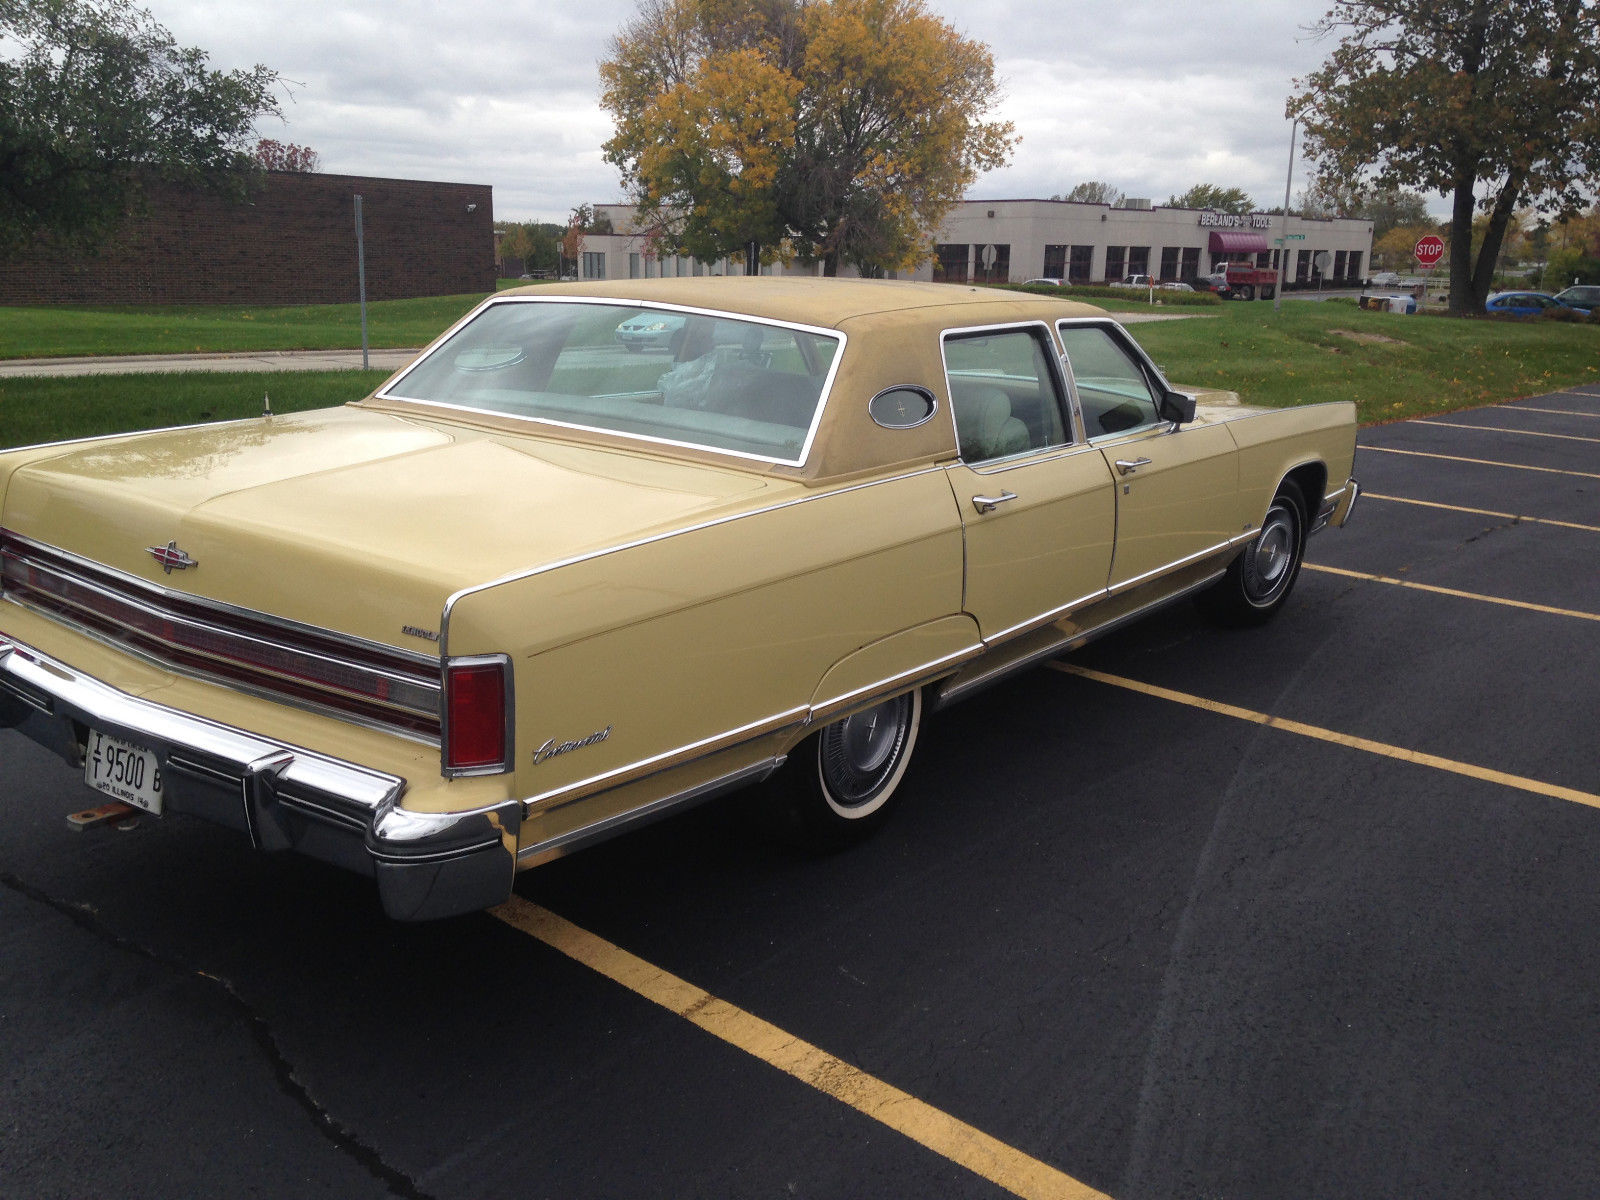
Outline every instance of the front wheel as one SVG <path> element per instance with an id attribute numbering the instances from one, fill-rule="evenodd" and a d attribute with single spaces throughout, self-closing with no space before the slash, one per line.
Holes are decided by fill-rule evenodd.
<path id="1" fill-rule="evenodd" d="M 922 712 L 922 694 L 917 689 L 831 723 L 801 743 L 772 785 L 769 798 L 772 823 L 783 839 L 817 849 L 837 849 L 863 840 L 877 830 L 887 818 L 916 744 Z"/>
<path id="2" fill-rule="evenodd" d="M 1301 492 L 1293 482 L 1286 480 L 1280 487 L 1262 523 L 1261 532 L 1231 564 L 1223 578 L 1196 598 L 1203 613 L 1218 623 L 1236 628 L 1264 624 L 1282 607 L 1294 585 L 1302 564 L 1306 533 L 1305 505 Z"/>

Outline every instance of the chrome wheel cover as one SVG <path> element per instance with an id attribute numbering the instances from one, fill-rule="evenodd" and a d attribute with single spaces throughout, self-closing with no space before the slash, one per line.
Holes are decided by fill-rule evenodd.
<path id="1" fill-rule="evenodd" d="M 818 765 L 820 780 L 829 806 L 841 816 L 854 819 L 871 814 L 886 800 L 900 774 L 913 733 L 917 696 L 911 692 L 847 717 L 825 728 L 818 736 Z"/>
<path id="2" fill-rule="evenodd" d="M 1293 577 L 1299 549 L 1299 522 L 1297 512 L 1286 502 L 1279 499 L 1269 511 L 1260 535 L 1245 552 L 1242 580 L 1246 597 L 1253 605 L 1265 606 L 1274 602 L 1287 588 Z"/>

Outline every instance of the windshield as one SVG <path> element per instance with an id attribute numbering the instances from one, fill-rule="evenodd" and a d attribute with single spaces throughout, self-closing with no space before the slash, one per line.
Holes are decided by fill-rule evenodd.
<path id="1" fill-rule="evenodd" d="M 721 451 L 793 465 L 803 462 L 841 338 L 818 331 L 723 316 L 614 303 L 506 300 L 488 306 L 389 386 L 381 395 Z"/>

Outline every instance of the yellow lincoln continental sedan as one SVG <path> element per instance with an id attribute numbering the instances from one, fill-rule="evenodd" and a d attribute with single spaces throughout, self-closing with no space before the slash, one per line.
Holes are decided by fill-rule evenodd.
<path id="1" fill-rule="evenodd" d="M 670 811 L 746 785 L 782 830 L 813 844 L 843 845 L 883 823 L 913 754 L 923 713 L 1183 596 L 1227 624 L 1263 622 L 1288 598 L 1309 533 L 1345 522 L 1353 503 L 1354 407 L 1345 403 L 1276 410 L 1243 406 L 1231 394 L 1178 392 L 1116 323 L 1089 306 L 996 290 L 901 282 L 742 278 L 566 285 L 500 293 L 476 309 L 370 396 L 339 409 L 18 449 L 0 456 L 0 722 L 56 750 L 98 792 L 155 814 L 190 813 L 237 829 L 262 851 L 293 850 L 370 875 L 390 916 L 418 920 L 475 910 L 506 898 L 516 872 Z M 618 336 L 646 326 L 666 336 L 642 354 Z"/>

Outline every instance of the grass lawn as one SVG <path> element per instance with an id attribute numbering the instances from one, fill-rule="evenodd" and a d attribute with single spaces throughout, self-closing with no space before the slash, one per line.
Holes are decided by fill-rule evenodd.
<path id="1" fill-rule="evenodd" d="M 389 375 L 387 371 L 344 371 L 147 374 L 81 377 L 0 378 L 0 448 L 118 432 L 260 416 L 264 392 L 270 396 L 272 411 L 279 413 L 334 406 L 363 397 Z"/>
<path id="2" fill-rule="evenodd" d="M 355 303 L 342 305 L 266 306 L 74 306 L 0 307 L 0 358 L 351 348 L 360 348 L 360 307 Z M 374 302 L 368 304 L 368 341 L 375 348 L 424 346 L 484 297 L 479 294 L 463 295 Z"/>
<path id="3" fill-rule="evenodd" d="M 1363 424 L 1467 408 L 1600 380 L 1600 327 L 1544 321 L 1514 321 L 1392 314 L 1360 310 L 1349 302 L 1284 302 L 1279 313 L 1261 301 L 1223 306 L 1213 317 L 1134 325 L 1129 330 L 1176 384 L 1219 387 L 1237 391 L 1247 403 L 1290 405 L 1337 400 L 1355 400 Z"/>

